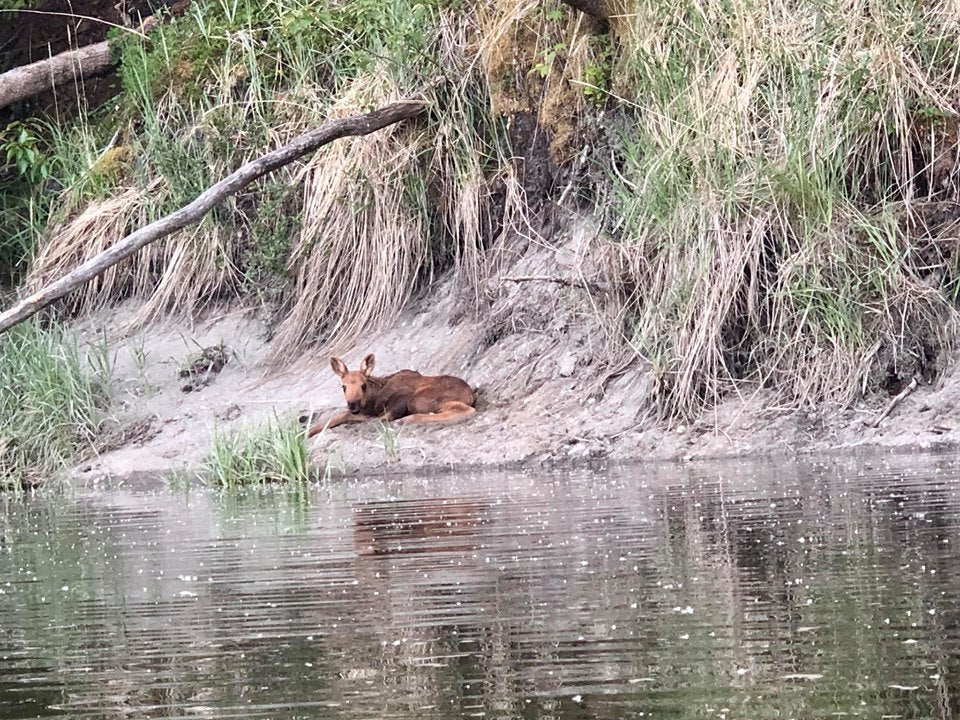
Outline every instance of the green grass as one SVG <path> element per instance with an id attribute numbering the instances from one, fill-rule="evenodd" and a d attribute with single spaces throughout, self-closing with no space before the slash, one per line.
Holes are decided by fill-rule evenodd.
<path id="1" fill-rule="evenodd" d="M 73 338 L 56 327 L 42 329 L 37 322 L 26 322 L 0 336 L 0 486 L 8 489 L 47 480 L 66 467 L 80 455 L 93 449 L 99 427 L 109 401 L 109 359 L 104 345 L 100 343 L 84 353 Z"/>
<path id="2" fill-rule="evenodd" d="M 377 430 L 378 436 L 383 446 L 385 455 L 390 461 L 394 461 L 398 460 L 400 447 L 398 434 L 390 425 L 378 420 L 378 426 Z"/>
<path id="3" fill-rule="evenodd" d="M 410 296 L 451 266 L 479 300 L 495 229 L 526 228 L 529 213 L 503 115 L 531 111 L 550 133 L 562 174 L 589 144 L 598 152 L 582 197 L 595 198 L 607 232 L 597 256 L 617 258 L 614 283 L 627 308 L 603 320 L 654 367 L 657 409 L 666 416 L 695 416 L 745 382 L 773 389 L 784 406 L 845 405 L 864 390 L 882 390 L 883 379 L 942 367 L 957 341 L 960 266 L 955 256 L 905 231 L 904 219 L 941 200 L 956 200 L 936 155 L 957 145 L 955 97 L 960 93 L 960 31 L 940 6 L 882 0 L 854 10 L 844 3 L 788 4 L 709 0 L 626 0 L 617 4 L 610 37 L 585 34 L 576 11 L 560 3 L 405 0 L 200 0 L 184 15 L 163 24 L 145 40 L 129 33 L 115 36 L 124 91 L 108 110 L 82 114 L 71 127 L 52 127 L 43 147 L 47 171 L 67 190 L 50 201 L 33 176 L 0 201 L 0 226 L 14 229 L 6 263 L 21 268 L 45 224 L 61 251 L 39 254 L 35 277 L 59 275 L 134 227 L 174 210 L 232 169 L 331 117 L 361 112 L 428 87 L 429 116 L 361 138 L 332 144 L 221 204 L 197 226 L 150 247 L 81 294 L 71 309 L 81 311 L 131 295 L 142 299 L 141 321 L 176 313 L 189 315 L 236 295 L 258 297 L 273 309 L 275 358 L 286 358 L 312 344 L 316 353 L 343 346 L 393 320 Z M 29 156 L 32 140 L 8 137 L 16 161 Z"/>
<path id="4" fill-rule="evenodd" d="M 297 483 L 306 481 L 310 478 L 309 456 L 304 428 L 294 419 L 285 421 L 273 420 L 255 429 L 225 434 L 217 431 L 214 436 L 212 450 L 204 462 L 203 475 L 207 481 L 220 486 L 230 487 L 271 482 Z"/>
<path id="5" fill-rule="evenodd" d="M 960 89 L 960 27 L 944 22 L 943 9 L 889 0 L 871 4 L 869 14 L 839 3 L 784 5 L 695 0 L 679 4 L 656 0 L 637 0 L 621 28 L 623 42 L 613 61 L 612 91 L 624 101 L 615 169 L 607 174 L 608 224 L 637 292 L 631 298 L 630 339 L 656 362 L 660 407 L 666 414 L 691 416 L 723 397 L 741 379 L 755 379 L 780 392 L 786 404 L 848 403 L 868 379 L 893 368 L 909 376 L 926 346 L 944 359 L 956 340 L 956 311 L 944 292 L 922 281 L 931 268 L 907 262 L 914 241 L 897 224 L 922 201 L 950 200 L 951 192 L 931 192 L 933 144 L 956 145 L 957 137 L 941 119 L 957 117 L 949 99 Z M 956 275 L 944 260 L 945 278 Z"/>

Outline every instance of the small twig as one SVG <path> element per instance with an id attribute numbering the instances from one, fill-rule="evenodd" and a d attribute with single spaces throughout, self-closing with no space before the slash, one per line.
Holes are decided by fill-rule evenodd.
<path id="1" fill-rule="evenodd" d="M 916 376 L 914 376 L 909 384 L 897 395 L 891 400 L 883 411 L 873 421 L 865 421 L 865 425 L 875 428 L 880 424 L 899 403 L 917 387 L 918 383 Z"/>
<path id="2" fill-rule="evenodd" d="M 0 13 L 26 14 L 27 13 L 46 16 L 60 16 L 82 21 L 84 20 L 109 26 L 141 37 L 145 39 L 148 38 L 146 32 L 152 28 L 152 24 L 147 28 L 134 29 L 99 18 L 73 13 L 50 11 L 46 11 L 27 9 L 0 9 Z M 144 22 L 154 17 L 149 15 Z M 153 22 L 157 22 L 154 18 Z"/>
<path id="3" fill-rule="evenodd" d="M 508 282 L 552 282 L 567 287 L 573 287 L 585 290 L 589 292 L 594 292 L 599 289 L 597 285 L 588 281 L 583 281 L 556 276 L 513 276 L 501 278 Z"/>

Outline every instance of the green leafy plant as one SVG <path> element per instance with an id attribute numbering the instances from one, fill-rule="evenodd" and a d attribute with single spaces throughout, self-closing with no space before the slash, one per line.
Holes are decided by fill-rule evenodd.
<path id="1" fill-rule="evenodd" d="M 44 195 L 44 184 L 53 175 L 54 161 L 46 149 L 47 127 L 37 120 L 13 121 L 0 131 L 0 280 L 14 281 L 19 278 L 34 249 L 35 240 L 47 219 L 50 197 Z"/>
<path id="2" fill-rule="evenodd" d="M 546 78 L 552 68 L 558 54 L 563 53 L 567 48 L 566 42 L 558 42 L 549 48 L 543 51 L 542 58 L 535 64 L 530 73 L 538 73 L 542 78 Z"/>
<path id="3" fill-rule="evenodd" d="M 591 62 L 583 70 L 583 93 L 590 103 L 597 107 L 602 107 L 608 99 L 611 85 L 611 76 L 613 69 L 613 47 L 608 35 L 602 35 L 595 41 L 600 46 Z"/>
<path id="4" fill-rule="evenodd" d="M 387 424 L 382 422 L 378 422 L 378 435 L 388 459 L 394 461 L 398 459 L 399 447 L 398 434 Z"/>
<path id="5" fill-rule="evenodd" d="M 41 127 L 38 121 L 13 121 L 0 132 L 0 153 L 4 160 L 3 169 L 16 171 L 22 180 L 32 184 L 46 180 L 51 176 L 51 160 L 41 149 Z"/>

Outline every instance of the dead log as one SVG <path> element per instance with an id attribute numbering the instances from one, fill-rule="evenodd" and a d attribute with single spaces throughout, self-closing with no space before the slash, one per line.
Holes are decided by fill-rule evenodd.
<path id="1" fill-rule="evenodd" d="M 288 144 L 272 151 L 244 165 L 206 190 L 186 206 L 134 232 L 57 280 L 25 298 L 0 315 L 0 333 L 29 318 L 37 312 L 90 280 L 147 245 L 176 231 L 198 220 L 223 199 L 235 194 L 259 178 L 337 139 L 350 136 L 362 136 L 407 119 L 415 118 L 426 111 L 425 101 L 412 99 L 395 103 L 366 114 L 328 121 L 319 127 L 300 136 Z"/>
<path id="2" fill-rule="evenodd" d="M 94 77 L 105 74 L 114 68 L 108 40 L 75 50 L 62 53 L 48 59 L 15 68 L 0 75 L 0 108 L 42 93 L 60 84 L 74 79 Z"/>
<path id="3" fill-rule="evenodd" d="M 21 100 L 40 94 L 66 82 L 103 75 L 111 71 L 117 63 L 112 56 L 109 41 L 103 41 L 74 50 L 63 52 L 47 59 L 21 66 L 0 74 L 0 109 Z M 156 27 L 157 21 L 153 16 L 144 20 L 139 30 L 140 35 Z"/>

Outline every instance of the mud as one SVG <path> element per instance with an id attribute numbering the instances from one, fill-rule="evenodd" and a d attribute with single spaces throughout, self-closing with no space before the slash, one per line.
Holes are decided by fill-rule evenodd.
<path id="1" fill-rule="evenodd" d="M 388 432 L 376 421 L 329 430 L 309 441 L 314 462 L 336 475 L 483 467 L 820 453 L 869 447 L 932 449 L 960 445 L 960 372 L 955 361 L 934 381 L 924 383 L 902 400 L 876 428 L 869 425 L 890 401 L 883 393 L 847 408 L 825 407 L 799 412 L 779 407 L 770 392 L 743 384 L 739 392 L 692 424 L 664 423 L 651 417 L 653 385 L 648 369 L 631 354 L 618 353 L 598 316 L 615 311 L 615 299 L 605 298 L 602 278 L 590 261 L 593 239 L 586 228 L 558 247 L 532 242 L 499 259 L 501 269 L 482 289 L 465 288 L 453 275 L 442 280 L 409 307 L 391 327 L 362 339 L 341 355 L 354 368 L 366 352 L 375 352 L 379 374 L 410 367 L 430 374 L 455 373 L 479 389 L 478 414 L 469 423 L 444 427 L 393 426 Z M 113 432 L 98 456 L 81 462 L 74 475 L 87 479 L 196 469 L 210 448 L 214 431 L 237 431 L 279 418 L 332 414 L 342 407 L 341 385 L 329 367 L 327 355 L 307 354 L 277 368 L 264 364 L 271 351 L 266 322 L 252 309 L 236 308 L 210 312 L 197 324 L 167 322 L 134 333 L 124 329 L 138 308 L 132 303 L 78 322 L 77 329 L 92 340 L 107 334 L 113 349 L 115 387 Z M 207 348 L 222 347 L 227 360 L 187 394 L 180 371 Z M 478 312 L 463 298 L 477 292 L 482 300 Z"/>

